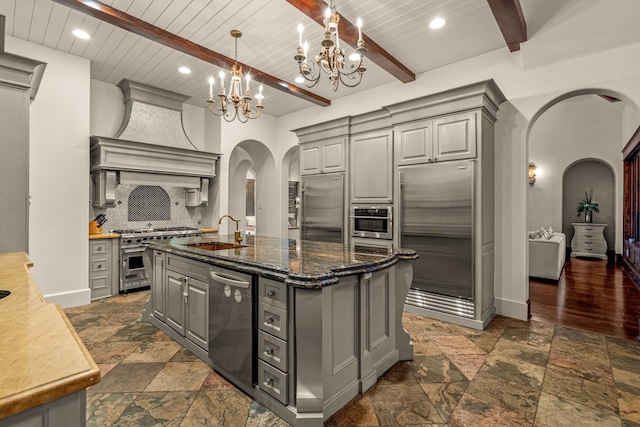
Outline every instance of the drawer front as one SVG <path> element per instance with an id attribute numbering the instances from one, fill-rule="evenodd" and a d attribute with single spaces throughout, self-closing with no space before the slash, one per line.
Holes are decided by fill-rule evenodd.
<path id="1" fill-rule="evenodd" d="M 599 226 L 588 226 L 574 226 L 575 234 L 574 232 L 574 237 L 579 238 L 591 239 L 596 238 L 603 238 L 603 227 Z"/>
<path id="2" fill-rule="evenodd" d="M 110 290 L 111 284 L 110 276 L 106 275 L 102 275 L 100 276 L 92 277 L 89 279 L 90 285 L 90 289 L 94 291 L 99 290 Z"/>
<path id="3" fill-rule="evenodd" d="M 288 374 L 284 373 L 262 361 L 263 360 L 258 360 L 258 384 L 261 389 L 275 398 L 283 404 L 288 405 L 287 392 L 287 386 L 288 382 L 287 380 Z"/>
<path id="4" fill-rule="evenodd" d="M 259 325 L 259 329 L 269 333 L 283 340 L 287 340 L 287 320 L 286 311 L 276 307 L 260 302 L 259 303 L 258 313 Z"/>
<path id="5" fill-rule="evenodd" d="M 258 342 L 259 358 L 284 372 L 288 372 L 287 351 L 287 342 L 273 336 L 263 331 L 259 331 L 258 338 Z"/>
<path id="6" fill-rule="evenodd" d="M 90 241 L 90 254 L 91 256 L 98 255 L 103 255 L 108 256 L 110 253 L 109 248 L 110 242 L 108 241 L 104 241 L 99 240 L 95 241 Z"/>
<path id="7" fill-rule="evenodd" d="M 109 266 L 110 260 L 104 257 L 102 257 L 98 259 L 91 259 L 90 264 L 90 274 L 103 273 L 110 271 Z"/>
<path id="8" fill-rule="evenodd" d="M 574 245 L 577 251 L 585 251 L 581 249 L 587 249 L 587 251 L 592 251 L 596 252 L 596 251 L 604 253 L 607 249 L 607 242 L 603 239 L 584 239 L 574 239 L 572 242 L 572 250 Z"/>
<path id="9" fill-rule="evenodd" d="M 259 285 L 259 300 L 266 303 L 285 310 L 287 309 L 287 286 L 282 282 L 264 278 L 260 278 Z"/>
<path id="10" fill-rule="evenodd" d="M 173 271 L 198 279 L 204 282 L 208 282 L 209 278 L 209 265 L 171 254 L 167 254 L 166 263 L 166 268 Z"/>

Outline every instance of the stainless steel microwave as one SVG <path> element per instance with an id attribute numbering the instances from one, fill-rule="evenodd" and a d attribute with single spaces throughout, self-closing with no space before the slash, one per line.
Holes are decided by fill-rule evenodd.
<path id="1" fill-rule="evenodd" d="M 364 237 L 382 239 L 387 239 L 391 240 L 393 237 L 393 207 L 390 205 L 361 205 L 357 206 L 352 206 L 350 218 L 352 236 L 357 237 Z"/>

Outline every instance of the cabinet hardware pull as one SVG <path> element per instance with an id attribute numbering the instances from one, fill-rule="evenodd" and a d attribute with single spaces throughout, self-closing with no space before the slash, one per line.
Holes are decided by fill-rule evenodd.
<path id="1" fill-rule="evenodd" d="M 588 227 L 584 227 L 586 228 L 584 229 L 590 231 L 594 229 L 589 227 Z"/>
<path id="2" fill-rule="evenodd" d="M 592 242 L 590 241 L 585 241 L 586 244 L 592 244 Z"/>
<path id="3" fill-rule="evenodd" d="M 275 294 L 275 292 L 271 290 L 267 292 L 267 295 L 270 296 L 274 296 Z"/>
<path id="4" fill-rule="evenodd" d="M 585 233 L 585 237 L 593 237 L 593 235 L 586 235 Z"/>
<path id="5" fill-rule="evenodd" d="M 273 318 L 269 317 L 270 318 L 266 318 L 266 323 L 270 325 L 273 323 Z"/>
<path id="6" fill-rule="evenodd" d="M 267 349 L 266 350 L 266 354 L 269 356 L 273 356 L 274 352 L 274 350 L 269 348 Z"/>
<path id="7" fill-rule="evenodd" d="M 100 264 L 96 267 L 99 269 L 102 269 L 102 267 L 103 269 L 102 264 Z"/>
<path id="8" fill-rule="evenodd" d="M 591 248 L 585 248 L 585 250 L 590 251 L 594 250 Z"/>
<path id="9" fill-rule="evenodd" d="M 274 384 L 274 380 L 275 379 L 271 378 L 267 380 L 266 384 L 269 386 L 273 386 Z"/>

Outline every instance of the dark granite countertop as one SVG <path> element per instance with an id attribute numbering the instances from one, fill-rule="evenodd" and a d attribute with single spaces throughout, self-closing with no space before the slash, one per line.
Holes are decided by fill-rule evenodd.
<path id="1" fill-rule="evenodd" d="M 278 280 L 294 286 L 308 288 L 317 288 L 338 283 L 339 277 L 378 271 L 389 267 L 401 260 L 412 260 L 418 257 L 415 251 L 410 249 L 398 249 L 389 254 L 363 254 L 351 252 L 350 248 L 342 244 L 258 236 L 245 236 L 242 246 L 231 249 L 211 251 L 200 249 L 189 245 L 205 243 L 215 241 L 229 243 L 233 243 L 233 235 L 175 238 L 170 240 L 152 241 L 151 248 L 183 256 L 206 263 Z"/>

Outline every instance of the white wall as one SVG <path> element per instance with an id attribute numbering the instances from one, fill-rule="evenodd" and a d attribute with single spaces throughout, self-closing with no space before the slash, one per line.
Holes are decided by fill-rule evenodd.
<path id="1" fill-rule="evenodd" d="M 625 102 L 611 103 L 595 95 L 583 95 L 561 101 L 544 112 L 532 127 L 529 139 L 529 159 L 538 166 L 536 186 L 528 188 L 528 230 L 535 230 L 543 226 L 551 225 L 554 230 L 562 231 L 563 191 L 563 177 L 566 170 L 571 164 L 581 159 L 600 159 L 609 164 L 614 171 L 617 198 L 615 204 L 617 222 L 615 231 L 616 253 L 622 253 L 622 196 L 623 180 L 622 147 L 626 142 L 622 136 L 623 129 L 622 125 Z"/>
<path id="2" fill-rule="evenodd" d="M 6 51 L 46 62 L 47 66 L 36 98 L 30 106 L 30 190 L 31 200 L 29 222 L 29 256 L 35 265 L 31 270 L 42 293 L 49 302 L 61 303 L 64 307 L 88 303 L 90 299 L 88 284 L 88 203 L 89 145 L 88 141 L 89 123 L 89 84 L 90 66 L 89 61 L 7 36 Z"/>

